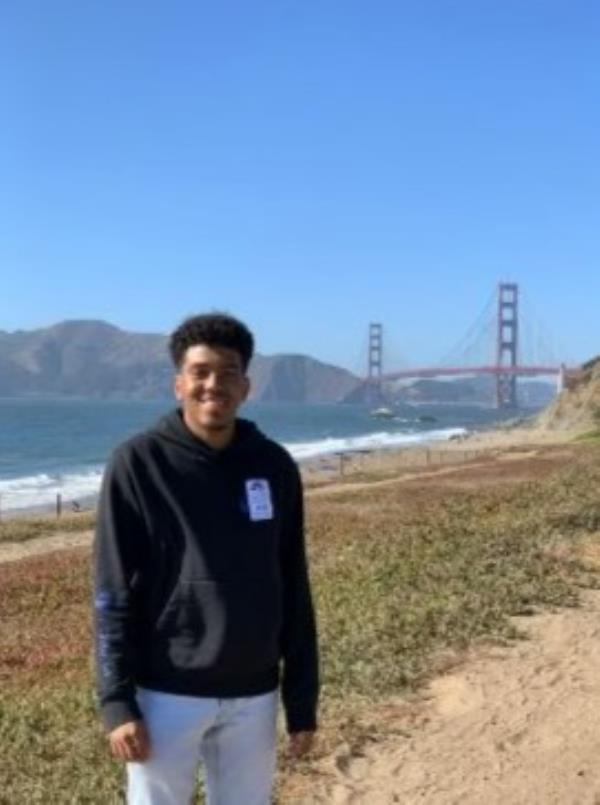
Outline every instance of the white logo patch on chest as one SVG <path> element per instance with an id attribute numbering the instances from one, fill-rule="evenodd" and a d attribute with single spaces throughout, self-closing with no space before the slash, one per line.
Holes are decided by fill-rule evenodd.
<path id="1" fill-rule="evenodd" d="M 269 520 L 273 519 L 273 508 L 270 485 L 267 479 L 249 479 L 245 481 L 246 496 L 250 520 L 255 521 Z"/>

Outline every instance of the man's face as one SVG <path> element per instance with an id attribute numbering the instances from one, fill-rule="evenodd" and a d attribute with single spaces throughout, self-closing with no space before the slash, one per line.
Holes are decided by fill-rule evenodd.
<path id="1" fill-rule="evenodd" d="M 233 349 L 222 347 L 212 347 L 205 345 L 195 345 L 187 349 L 181 366 L 175 377 L 175 394 L 182 406 L 185 420 L 189 427 L 200 436 L 220 431 L 227 431 L 233 426 L 238 408 L 248 395 L 249 389 L 249 382 L 244 372 L 240 355 Z"/>

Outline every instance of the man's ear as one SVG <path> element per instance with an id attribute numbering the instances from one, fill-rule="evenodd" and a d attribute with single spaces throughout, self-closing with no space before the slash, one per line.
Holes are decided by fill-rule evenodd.
<path id="1" fill-rule="evenodd" d="M 251 390 L 251 382 L 248 376 L 244 376 L 245 384 L 245 389 L 243 398 L 243 402 L 247 400 Z"/>

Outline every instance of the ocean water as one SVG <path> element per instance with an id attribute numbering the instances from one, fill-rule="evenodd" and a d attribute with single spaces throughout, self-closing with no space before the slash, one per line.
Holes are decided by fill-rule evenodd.
<path id="1" fill-rule="evenodd" d="M 0 512 L 5 513 L 53 505 L 59 492 L 65 503 L 88 500 L 98 493 L 104 465 L 112 449 L 124 439 L 149 426 L 174 406 L 172 401 L 125 401 L 13 399 L 0 399 Z M 372 419 L 367 406 L 325 404 L 315 405 L 249 403 L 242 408 L 241 415 L 253 420 L 268 435 L 283 443 L 298 461 L 334 453 L 409 445 L 431 440 L 443 440 L 467 430 L 489 426 L 503 418 L 502 413 L 495 410 L 469 406 L 403 406 L 395 409 L 396 417 L 391 420 Z"/>

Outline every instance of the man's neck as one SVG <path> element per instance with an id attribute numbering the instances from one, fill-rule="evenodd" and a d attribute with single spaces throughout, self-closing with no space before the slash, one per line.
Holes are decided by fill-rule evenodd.
<path id="1" fill-rule="evenodd" d="M 198 426 L 196 422 L 189 421 L 184 410 L 183 418 L 186 425 L 191 432 L 210 447 L 216 450 L 221 450 L 226 448 L 231 442 L 235 434 L 235 422 L 222 428 L 203 428 Z"/>

